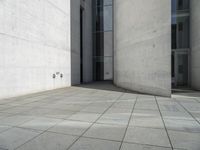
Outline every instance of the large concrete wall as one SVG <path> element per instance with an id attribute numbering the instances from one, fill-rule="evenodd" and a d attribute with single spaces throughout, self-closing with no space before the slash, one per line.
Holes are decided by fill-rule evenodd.
<path id="1" fill-rule="evenodd" d="M 81 5 L 84 10 L 83 15 L 83 63 L 83 81 L 86 82 L 91 82 L 92 80 L 92 0 L 84 0 L 86 1 L 80 0 L 71 0 L 71 47 L 71 73 L 71 77 L 72 85 L 80 84 L 80 7 Z"/>
<path id="2" fill-rule="evenodd" d="M 139 92 L 160 95 L 167 96 L 171 95 L 171 0 L 115 0 L 114 3 L 114 83 L 118 86 Z"/>
<path id="3" fill-rule="evenodd" d="M 191 34 L 190 38 L 191 52 L 191 76 L 192 86 L 195 90 L 196 89 L 200 90 L 200 9 L 199 11 L 200 5 L 200 1 L 198 0 L 190 0 L 191 4 L 190 11 L 190 18 Z"/>
<path id="4" fill-rule="evenodd" d="M 70 50 L 70 0 L 1 0 L 0 3 L 0 81 L 0 98 L 3 98 L 20 95 L 57 88 L 63 87 L 71 85 L 70 61 L 71 57 Z M 64 76 L 62 80 L 58 74 L 55 80 L 51 76 L 57 72 L 61 72 Z"/>

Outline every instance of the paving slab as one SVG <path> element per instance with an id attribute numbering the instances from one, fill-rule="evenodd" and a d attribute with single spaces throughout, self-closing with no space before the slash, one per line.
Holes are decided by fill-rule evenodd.
<path id="1" fill-rule="evenodd" d="M 0 120 L 0 125 L 3 125 L 16 126 L 20 125 L 33 119 L 34 118 L 30 116 L 20 115 L 11 115 L 13 116 L 9 116 L 4 118 Z"/>
<path id="2" fill-rule="evenodd" d="M 123 143 L 121 150 L 173 150 L 170 148 L 156 146 L 151 146 L 147 145 L 137 144 Z"/>
<path id="3" fill-rule="evenodd" d="M 16 149 L 19 150 L 65 150 L 79 137 L 73 136 L 60 134 L 54 133 L 44 132 L 46 133 L 44 133 L 32 140 L 26 143 L 18 148 Z"/>
<path id="4" fill-rule="evenodd" d="M 45 131 L 46 130 L 53 126 L 62 121 L 61 119 L 48 118 L 44 117 L 39 117 L 37 118 L 36 118 L 32 120 L 20 125 L 19 127 L 32 129 Z"/>
<path id="5" fill-rule="evenodd" d="M 96 139 L 85 138 L 81 138 L 68 150 L 118 150 L 120 146 L 120 142 L 111 141 Z"/>
<path id="6" fill-rule="evenodd" d="M 191 132 L 196 132 L 200 134 L 200 126 L 198 122 L 197 121 L 185 120 L 180 120 L 168 119 L 164 119 L 165 124 L 167 129 L 170 130 L 180 131 Z"/>
<path id="7" fill-rule="evenodd" d="M 101 117 L 101 118 L 97 120 L 97 123 L 110 124 L 126 125 L 128 125 L 128 122 L 131 114 L 129 113 L 106 113 L 102 116 Z"/>
<path id="8" fill-rule="evenodd" d="M 172 142 L 173 147 L 178 149 L 179 147 L 179 149 L 194 150 L 199 150 L 200 148 L 200 134 L 198 133 L 183 132 L 177 131 L 169 131 L 169 135 Z"/>
<path id="9" fill-rule="evenodd" d="M 77 135 L 79 136 L 83 134 L 92 124 L 92 123 L 77 121 L 65 120 L 61 122 L 49 129 L 48 131 L 64 134 Z"/>
<path id="10" fill-rule="evenodd" d="M 72 120 L 83 121 L 88 122 L 94 122 L 99 118 L 101 114 L 97 113 L 90 113 L 82 112 L 78 112 L 74 114 L 67 119 Z"/>
<path id="11" fill-rule="evenodd" d="M 40 134 L 41 133 L 36 131 L 24 129 L 18 128 L 11 128 L 11 129 L 1 133 L 0 136 L 0 147 L 6 149 L 12 150 L 23 144 Z"/>
<path id="12" fill-rule="evenodd" d="M 149 128 L 133 127 L 129 127 L 126 133 L 125 139 L 124 140 L 125 142 L 134 143 L 146 144 L 158 146 L 169 147 L 171 146 L 166 132 L 164 129 L 155 129 Z"/>
<path id="13" fill-rule="evenodd" d="M 140 127 L 153 128 L 164 128 L 164 125 L 161 117 L 154 117 L 140 116 L 141 117 L 137 116 L 132 116 L 131 120 L 129 125 L 132 126 Z"/>
<path id="14" fill-rule="evenodd" d="M 101 124 L 94 124 L 83 136 L 87 137 L 103 139 L 119 141 L 122 141 L 123 137 L 125 133 L 126 127 L 125 125 L 117 125 Z"/>

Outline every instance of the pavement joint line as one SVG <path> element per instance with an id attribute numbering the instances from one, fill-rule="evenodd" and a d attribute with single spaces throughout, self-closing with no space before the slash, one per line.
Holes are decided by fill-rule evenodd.
<path id="1" fill-rule="evenodd" d="M 165 124 L 164 119 L 162 115 L 158 101 L 156 96 L 154 96 L 158 109 L 163 123 L 164 127 L 165 130 L 170 144 L 172 149 L 173 150 L 174 150 L 174 148 L 172 144 L 172 142 L 169 135 L 167 128 Z"/>
<path id="2" fill-rule="evenodd" d="M 98 121 L 111 107 L 126 93 L 121 92 L 121 95 L 111 104 L 113 105 L 110 105 L 97 119 L 83 132 L 70 146 L 65 150 L 69 150 L 81 137 L 83 137 L 84 134 Z"/>
<path id="3" fill-rule="evenodd" d="M 136 105 L 139 95 L 137 95 L 135 99 L 135 102 L 132 108 L 132 110 L 130 114 L 130 115 L 127 126 L 124 133 L 122 140 L 120 144 L 119 150 L 121 150 L 123 144 L 127 131 L 129 127 L 130 122 L 132 117 L 132 115 L 134 111 L 134 109 Z"/>

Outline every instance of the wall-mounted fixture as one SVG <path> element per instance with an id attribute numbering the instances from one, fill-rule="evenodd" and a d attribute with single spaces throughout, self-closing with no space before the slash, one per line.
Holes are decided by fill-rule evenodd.
<path id="1" fill-rule="evenodd" d="M 52 75 L 53 79 L 57 78 L 56 77 L 56 76 L 60 76 L 60 78 L 63 78 L 64 74 L 63 76 L 63 73 L 57 72 L 56 73 Z"/>

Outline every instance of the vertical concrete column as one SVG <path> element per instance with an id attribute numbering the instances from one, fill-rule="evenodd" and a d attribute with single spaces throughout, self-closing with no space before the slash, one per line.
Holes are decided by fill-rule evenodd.
<path id="1" fill-rule="evenodd" d="M 92 30 L 92 0 L 85 0 L 87 1 L 82 0 L 84 3 L 84 12 L 83 35 L 83 82 L 91 82 L 93 79 L 93 46 L 92 39 L 93 41 Z"/>
<path id="2" fill-rule="evenodd" d="M 73 85 L 80 84 L 81 75 L 80 66 L 81 62 L 80 55 L 80 48 L 81 44 L 80 37 L 81 36 L 80 29 L 80 7 L 82 6 L 84 10 L 83 15 L 83 34 L 82 32 L 83 38 L 83 63 L 83 82 L 91 82 L 92 80 L 92 1 L 90 0 L 84 0 L 86 1 L 80 0 L 71 0 L 71 23 L 70 21 L 71 27 L 71 84 Z"/>
<path id="3" fill-rule="evenodd" d="M 73 85 L 80 84 L 80 62 L 81 64 L 80 55 L 80 3 L 81 5 L 80 0 L 70 0 L 71 4 L 70 6 L 71 10 L 71 14 L 70 18 L 71 22 L 70 21 L 71 29 L 71 84 Z"/>
<path id="4" fill-rule="evenodd" d="M 171 0 L 114 0 L 114 82 L 116 85 L 127 89 L 144 93 L 166 96 L 171 96 Z"/>
<path id="5" fill-rule="evenodd" d="M 191 52 L 191 75 L 192 87 L 196 89 L 200 90 L 200 9 L 199 11 L 200 5 L 200 1 L 198 0 L 191 0 L 190 9 L 190 13 L 191 17 L 190 22 L 191 31 L 190 29 L 191 34 L 190 38 Z"/>

